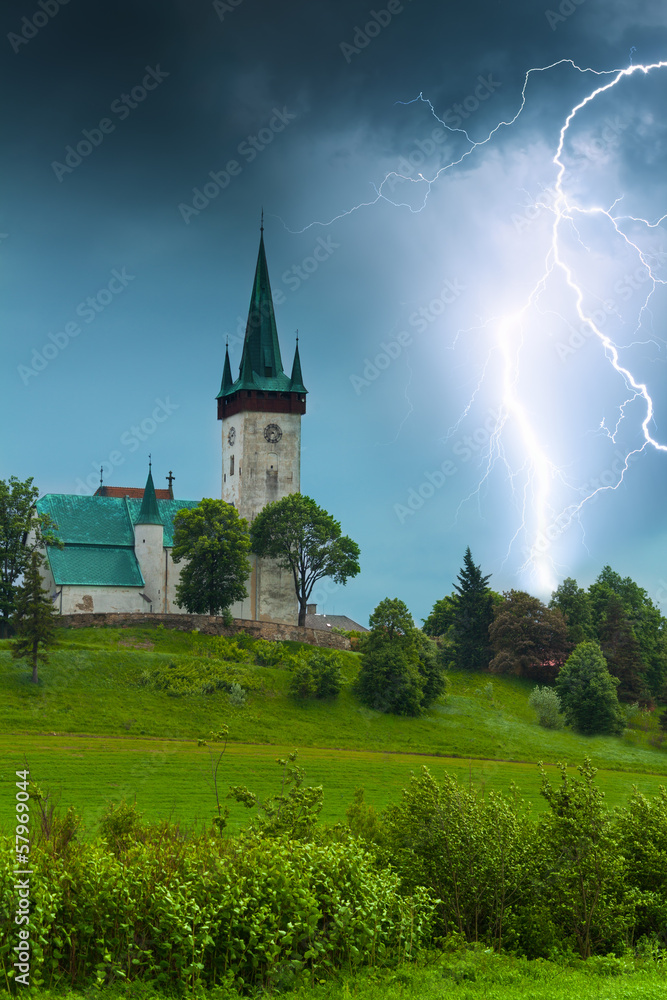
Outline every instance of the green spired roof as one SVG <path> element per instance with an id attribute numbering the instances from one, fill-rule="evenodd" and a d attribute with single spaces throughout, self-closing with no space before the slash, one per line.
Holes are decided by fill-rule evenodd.
<path id="1" fill-rule="evenodd" d="M 292 391 L 306 393 L 307 391 L 303 385 L 303 381 L 301 367 L 298 344 L 298 336 L 297 339 L 291 377 Z"/>
<path id="2" fill-rule="evenodd" d="M 158 502 L 156 497 L 151 468 L 149 463 L 149 472 L 138 518 L 134 523 L 143 525 L 152 524 L 157 524 L 161 525 L 163 523 L 158 508 Z"/>
<path id="3" fill-rule="evenodd" d="M 229 396 L 240 390 L 253 390 L 286 392 L 293 391 L 305 393 L 297 351 L 295 358 L 298 374 L 298 384 L 293 384 L 293 379 L 287 376 L 283 369 L 265 251 L 262 226 L 260 233 L 260 242 L 238 379 L 233 382 L 227 348 L 225 358 L 221 388 L 217 398 Z"/>
<path id="4" fill-rule="evenodd" d="M 48 513 L 57 526 L 56 535 L 64 544 L 64 549 L 47 546 L 47 557 L 57 585 L 79 585 L 116 587 L 143 586 L 144 582 L 134 550 L 134 525 L 160 522 L 163 526 L 163 546 L 173 547 L 173 519 L 178 510 L 195 508 L 200 501 L 172 499 L 156 499 L 154 487 L 147 503 L 148 486 L 153 484 L 150 473 L 144 498 L 66 495 L 47 494 L 36 502 L 39 513 Z M 155 505 L 155 511 L 146 513 L 143 507 Z M 146 516 L 156 516 L 158 521 L 145 520 Z"/>

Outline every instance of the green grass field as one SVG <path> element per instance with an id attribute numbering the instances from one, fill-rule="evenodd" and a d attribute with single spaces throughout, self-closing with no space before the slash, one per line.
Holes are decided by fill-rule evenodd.
<path id="1" fill-rule="evenodd" d="M 600 770 L 599 783 L 611 806 L 624 803 L 634 784 L 649 794 L 667 782 L 667 751 L 655 745 L 655 719 L 645 717 L 622 737 L 581 737 L 567 730 L 552 732 L 538 727 L 527 701 L 532 685 L 515 679 L 493 678 L 493 700 L 484 692 L 490 677 L 462 672 L 450 674 L 451 694 L 446 704 L 436 704 L 423 718 L 413 719 L 384 715 L 360 707 L 349 689 L 360 663 L 357 654 L 344 654 L 345 688 L 334 702 L 297 704 L 287 696 L 288 672 L 281 668 L 252 667 L 251 676 L 258 689 L 250 693 L 244 708 L 231 708 L 225 692 L 176 698 L 136 684 L 141 674 L 157 665 L 192 656 L 193 644 L 206 646 L 207 638 L 161 629 L 90 629 L 64 631 L 62 644 L 42 669 L 39 687 L 30 684 L 28 668 L 11 660 L 7 641 L 0 641 L 0 825 L 4 826 L 12 812 L 14 772 L 27 764 L 39 785 L 59 796 L 62 806 L 73 804 L 91 826 L 109 800 L 133 799 L 149 820 L 169 815 L 185 824 L 210 821 L 214 809 L 209 750 L 197 746 L 197 740 L 227 723 L 231 739 L 220 767 L 219 784 L 224 794 L 229 784 L 245 784 L 262 797 L 276 792 L 281 774 L 274 760 L 297 747 L 309 783 L 325 786 L 324 820 L 342 820 L 355 788 L 364 786 L 367 801 L 378 809 L 397 799 L 411 772 L 426 764 L 436 776 L 446 770 L 479 787 L 507 789 L 513 781 L 537 811 L 542 807 L 536 761 L 580 763 L 587 755 Z M 244 808 L 230 802 L 232 831 L 248 820 Z"/>

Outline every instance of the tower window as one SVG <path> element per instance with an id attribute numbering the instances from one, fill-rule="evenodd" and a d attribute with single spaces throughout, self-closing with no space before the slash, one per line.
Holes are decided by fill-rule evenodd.
<path id="1" fill-rule="evenodd" d="M 229 475 L 232 476 L 234 475 L 234 457 L 233 454 L 230 458 L 230 468 Z"/>

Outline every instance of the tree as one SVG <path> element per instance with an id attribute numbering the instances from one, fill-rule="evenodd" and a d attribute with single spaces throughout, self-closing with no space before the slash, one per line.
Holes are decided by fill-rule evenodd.
<path id="1" fill-rule="evenodd" d="M 644 664 L 643 679 L 653 697 L 660 697 L 667 678 L 667 622 L 644 589 L 640 587 L 629 577 L 623 578 L 609 566 L 605 566 L 595 582 L 589 589 L 589 597 L 591 604 L 593 621 L 597 632 L 597 638 L 601 640 L 600 628 L 603 624 L 610 595 L 615 593 L 621 600 L 628 619 L 639 643 Z"/>
<path id="2" fill-rule="evenodd" d="M 57 644 L 58 616 L 48 592 L 43 589 L 42 580 L 39 569 L 43 559 L 35 550 L 30 555 L 30 561 L 25 569 L 22 582 L 17 591 L 15 599 L 15 613 L 12 621 L 16 637 L 11 641 L 11 651 L 13 659 L 29 659 L 32 664 L 32 682 L 38 684 L 38 662 L 48 662 L 48 649 Z"/>
<path id="3" fill-rule="evenodd" d="M 34 507 L 40 491 L 33 484 L 32 476 L 23 482 L 13 475 L 8 481 L 0 480 L 0 636 L 7 635 L 10 629 L 10 622 L 14 614 L 17 583 L 29 564 L 32 551 L 44 543 L 57 544 L 53 531 L 55 527 L 48 515 L 40 515 Z"/>
<path id="4" fill-rule="evenodd" d="M 583 734 L 602 734 L 619 735 L 625 727 L 625 715 L 618 701 L 616 690 L 619 681 L 611 676 L 600 647 L 594 642 L 583 642 L 577 646 L 560 671 L 556 683 L 556 689 L 567 722 Z"/>
<path id="5" fill-rule="evenodd" d="M 423 631 L 427 636 L 436 637 L 445 636 L 454 625 L 456 602 L 456 594 L 452 594 L 444 597 L 435 603 L 431 612 L 427 619 L 424 620 Z"/>
<path id="6" fill-rule="evenodd" d="M 246 520 L 239 517 L 233 505 L 217 499 L 203 499 L 196 508 L 179 510 L 174 517 L 174 543 L 172 554 L 174 564 L 186 560 L 176 590 L 177 603 L 193 614 L 225 614 L 233 603 L 244 598 L 247 593 L 245 583 L 250 573 L 250 564 L 247 556 L 250 546 Z"/>
<path id="7" fill-rule="evenodd" d="M 493 621 L 493 596 L 487 585 L 490 575 L 483 576 L 480 567 L 473 563 L 469 546 L 464 554 L 464 564 L 457 577 L 459 583 L 454 585 L 456 593 L 454 597 L 455 607 L 453 616 L 454 633 L 456 648 L 456 662 L 459 667 L 474 670 L 483 670 L 488 668 L 491 655 L 489 636 L 489 627 Z"/>
<path id="8" fill-rule="evenodd" d="M 619 680 L 618 697 L 625 701 L 634 702 L 645 696 L 646 690 L 643 678 L 645 667 L 641 653 L 641 648 L 627 615 L 621 598 L 611 591 L 608 599 L 603 619 L 598 628 L 602 651 L 606 659 L 610 673 Z"/>
<path id="9" fill-rule="evenodd" d="M 418 715 L 421 709 L 423 686 L 419 670 L 419 658 L 414 637 L 414 623 L 409 611 L 402 600 L 385 598 L 376 608 L 369 620 L 371 631 L 363 637 L 362 652 L 362 662 L 357 681 L 357 692 L 362 702 L 376 710 L 404 715 Z"/>
<path id="10" fill-rule="evenodd" d="M 578 587 L 577 581 L 572 578 L 566 578 L 552 594 L 548 608 L 560 610 L 564 617 L 568 628 L 568 638 L 575 645 L 583 641 L 594 639 L 596 634 L 592 618 L 589 596 L 583 588 Z"/>
<path id="11" fill-rule="evenodd" d="M 422 683 L 422 698 L 421 707 L 425 708 L 431 705 L 442 695 L 446 693 L 448 683 L 443 660 L 434 641 L 421 631 L 415 629 L 413 635 L 416 646 L 418 661 L 418 669 Z"/>
<path id="12" fill-rule="evenodd" d="M 540 600 L 524 592 L 511 590 L 505 593 L 503 604 L 497 607 L 494 621 L 489 630 L 494 655 L 489 668 L 496 673 L 512 674 L 543 682 L 552 683 L 572 647 L 568 639 L 566 622 L 560 610 L 547 608 Z"/>
<path id="13" fill-rule="evenodd" d="M 337 584 L 344 584 L 359 573 L 359 546 L 347 536 L 342 536 L 340 524 L 311 498 L 296 492 L 267 505 L 254 519 L 250 532 L 252 549 L 258 556 L 272 558 L 283 568 L 291 571 L 299 606 L 298 625 L 304 627 L 308 601 L 315 583 L 325 577 L 331 577 Z"/>

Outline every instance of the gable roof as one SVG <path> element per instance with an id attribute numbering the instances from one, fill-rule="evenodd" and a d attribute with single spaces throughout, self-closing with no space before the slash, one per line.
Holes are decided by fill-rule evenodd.
<path id="1" fill-rule="evenodd" d="M 134 550 L 134 526 L 140 522 L 143 497 L 80 496 L 76 495 L 48 494 L 37 501 L 37 511 L 49 514 L 56 526 L 55 534 L 64 544 L 64 549 L 47 546 L 47 556 L 56 584 L 124 587 L 145 585 Z M 173 548 L 173 519 L 178 510 L 195 508 L 200 501 L 156 498 L 155 502 L 160 520 L 163 525 L 163 546 Z"/>
<path id="2" fill-rule="evenodd" d="M 366 627 L 357 623 L 347 616 L 343 615 L 307 614 L 305 624 L 306 627 L 322 631 L 329 631 L 333 628 L 339 628 L 350 631 L 356 631 L 365 632 L 370 631 Z"/>

